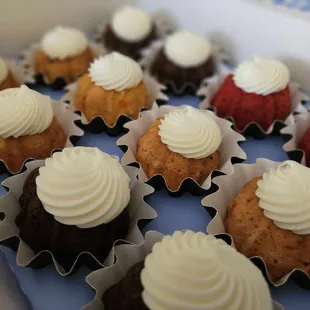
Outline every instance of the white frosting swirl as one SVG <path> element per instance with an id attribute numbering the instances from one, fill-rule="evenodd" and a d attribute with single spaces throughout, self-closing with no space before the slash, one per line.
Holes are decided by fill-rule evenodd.
<path id="1" fill-rule="evenodd" d="M 88 41 L 85 35 L 80 31 L 74 28 L 58 26 L 46 33 L 42 40 L 41 45 L 42 49 L 50 58 L 63 60 L 64 59 L 82 54 L 86 50 L 88 46 Z"/>
<path id="2" fill-rule="evenodd" d="M 114 15 L 113 14 L 111 25 L 113 30 L 118 37 L 125 41 L 132 42 L 138 42 L 142 40 L 148 36 L 151 31 L 152 27 L 152 22 L 150 16 L 145 12 L 137 8 L 129 6 L 125 6 L 116 11 Z"/>
<path id="3" fill-rule="evenodd" d="M 54 153 L 52 157 L 45 160 L 45 166 L 40 168 L 39 175 L 36 180 L 37 188 L 37 194 L 47 212 L 53 215 L 58 222 L 68 225 L 75 225 L 81 228 L 89 228 L 108 223 L 117 217 L 125 209 L 129 202 L 130 198 L 129 178 L 118 160 L 103 152 L 96 148 L 86 147 L 76 147 L 74 148 L 66 148 L 61 152 Z"/>
<path id="4" fill-rule="evenodd" d="M 159 135 L 161 138 L 162 143 L 166 144 L 170 151 L 179 154 L 186 158 L 202 159 L 208 156 L 215 152 L 219 147 L 221 143 L 221 130 L 214 118 L 214 114 L 209 111 L 196 109 L 187 105 L 186 107 L 174 110 L 165 115 L 159 126 Z"/>
<path id="5" fill-rule="evenodd" d="M 145 259 L 145 266 L 141 273 L 141 281 L 144 289 L 142 295 L 143 301 L 150 310 L 203 310 L 207 309 L 230 310 L 272 310 L 272 301 L 268 286 L 260 270 L 245 257 L 223 241 L 217 239 L 213 236 L 202 233 L 195 233 L 191 231 L 183 232 L 178 231 L 171 236 L 165 236 L 161 242 L 155 244 L 152 251 Z"/>
<path id="6" fill-rule="evenodd" d="M 176 32 L 168 37 L 164 45 L 164 52 L 167 58 L 172 62 L 184 68 L 195 67 L 200 65 L 206 61 L 209 57 L 211 53 L 211 45 L 209 41 L 203 36 L 199 34 L 192 33 L 188 31 L 182 30 L 183 31 Z"/>
<path id="7" fill-rule="evenodd" d="M 289 70 L 286 65 L 281 62 L 276 60 L 272 60 L 264 59 L 260 57 L 255 57 L 251 60 L 245 61 L 236 68 L 234 75 L 234 81 L 237 87 L 248 93 L 253 93 L 261 95 L 266 95 L 278 92 L 286 88 L 289 83 L 290 79 L 290 74 Z"/>
<path id="8" fill-rule="evenodd" d="M 0 83 L 2 83 L 7 77 L 9 73 L 9 69 L 5 61 L 1 56 L 0 58 Z"/>
<path id="9" fill-rule="evenodd" d="M 30 89 L 27 86 L 23 85 L 19 88 L 12 88 L 4 90 L 0 92 L 0 136 L 4 139 L 11 137 L 17 138 L 21 136 L 38 134 L 46 130 L 50 125 L 54 116 L 53 109 L 50 98 Z"/>
<path id="10" fill-rule="evenodd" d="M 268 172 L 264 173 L 262 180 L 258 181 L 256 195 L 259 199 L 259 205 L 264 211 L 264 215 L 273 221 L 275 225 L 282 229 L 289 230 L 296 234 L 303 235 L 310 233 L 310 169 L 293 161 L 287 161 L 279 165 L 278 169 L 272 169 Z"/>
<path id="11" fill-rule="evenodd" d="M 90 78 L 96 85 L 101 87 L 107 90 L 112 90 L 121 91 L 135 87 L 142 81 L 143 77 L 142 69 L 138 63 L 132 59 L 117 52 L 112 53 L 94 60 L 94 62 L 90 65 L 89 74 Z"/>

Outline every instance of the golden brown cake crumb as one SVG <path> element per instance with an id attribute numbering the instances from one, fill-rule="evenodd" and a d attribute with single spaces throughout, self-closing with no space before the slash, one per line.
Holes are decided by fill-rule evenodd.
<path id="1" fill-rule="evenodd" d="M 310 235 L 298 235 L 288 230 L 284 230 L 276 226 L 273 221 L 264 216 L 263 210 L 259 206 L 259 199 L 255 193 L 257 189 L 257 181 L 262 178 L 257 177 L 244 186 L 234 200 L 227 208 L 227 214 L 225 220 L 226 231 L 232 236 L 237 249 L 247 257 L 258 256 L 262 257 L 266 264 L 271 280 L 277 281 L 295 268 L 299 268 L 310 274 Z"/>
<path id="2" fill-rule="evenodd" d="M 149 106 L 146 84 L 142 80 L 136 87 L 122 91 L 108 90 L 94 84 L 91 80 L 88 74 L 85 74 L 79 79 L 75 101 L 75 108 L 83 112 L 88 121 L 89 121 L 98 116 L 102 116 L 108 126 L 113 126 L 116 122 L 119 116 L 123 114 L 127 115 L 133 119 L 137 119 L 140 111 L 143 108 L 148 108 Z"/>
<path id="3" fill-rule="evenodd" d="M 0 83 L 0 91 L 10 88 L 14 88 L 19 87 L 19 85 L 14 78 L 12 73 L 9 69 L 9 71 L 8 75 L 5 80 Z"/>
<path id="4" fill-rule="evenodd" d="M 162 143 L 161 139 L 158 133 L 159 130 L 158 125 L 163 117 L 157 119 L 148 129 L 139 141 L 137 147 L 136 158 L 149 178 L 156 174 L 162 174 L 164 177 L 170 190 L 177 190 L 182 182 L 186 178 L 193 178 L 198 184 L 202 184 L 214 169 L 217 169 L 219 164 L 219 157 L 220 153 L 219 150 L 205 158 L 199 159 L 194 159 L 186 158 L 179 154 L 173 152 L 168 149 L 167 145 Z"/>

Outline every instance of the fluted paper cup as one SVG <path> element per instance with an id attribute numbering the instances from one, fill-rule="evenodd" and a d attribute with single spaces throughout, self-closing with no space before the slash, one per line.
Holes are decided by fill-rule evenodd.
<path id="1" fill-rule="evenodd" d="M 209 109 L 214 110 L 215 114 L 217 114 L 216 110 L 211 104 L 212 100 L 217 92 L 220 88 L 227 76 L 233 72 L 228 68 L 225 69 L 218 75 L 204 80 L 201 87 L 197 92 L 197 96 L 201 97 L 202 99 L 199 107 L 202 109 Z M 233 117 L 229 118 L 234 124 L 234 128 L 239 132 L 245 135 L 253 136 L 255 138 L 263 138 L 271 134 L 279 134 L 280 130 L 285 126 L 285 120 L 275 120 L 267 130 L 264 130 L 259 124 L 255 122 L 250 122 L 241 132 L 236 128 Z M 295 82 L 290 82 L 289 86 L 290 90 L 291 98 L 291 111 L 287 118 L 294 113 L 299 111 L 302 107 L 302 102 L 310 99 L 300 88 L 299 84 Z"/>
<path id="2" fill-rule="evenodd" d="M 123 125 L 129 121 L 133 119 L 127 115 L 123 114 L 118 117 L 115 123 L 111 127 L 107 124 L 102 116 L 98 116 L 94 117 L 91 121 L 88 121 L 82 111 L 76 109 L 75 105 L 76 99 L 77 88 L 78 82 L 67 85 L 65 95 L 60 99 L 63 103 L 67 104 L 70 110 L 78 113 L 81 117 L 79 124 L 80 127 L 88 131 L 95 133 L 106 132 L 110 135 L 118 135 L 124 131 Z M 148 75 L 144 73 L 143 80 L 147 88 L 148 96 L 148 101 L 150 109 L 155 101 L 160 105 L 165 103 L 168 101 L 168 97 L 163 93 L 165 86 L 158 83 L 155 79 Z"/>
<path id="3" fill-rule="evenodd" d="M 213 218 L 207 226 L 207 232 L 213 235 L 226 233 L 224 222 L 227 211 L 227 207 L 235 198 L 246 184 L 257 177 L 263 176 L 263 173 L 276 168 L 282 163 L 280 162 L 276 162 L 266 159 L 259 159 L 253 164 L 240 164 L 234 165 L 234 172 L 229 175 L 216 177 L 212 181 L 217 187 L 217 191 L 207 196 L 202 200 L 202 204 Z M 310 288 L 310 278 L 304 271 L 296 268 L 277 281 L 272 281 L 269 275 L 268 269 L 262 257 L 255 256 L 249 258 L 263 273 L 269 282 L 272 283 L 275 287 L 281 286 L 287 282 L 292 277 L 299 285 Z M 233 237 L 229 235 L 233 241 Z"/>
<path id="4" fill-rule="evenodd" d="M 178 196 L 185 192 L 189 192 L 195 195 L 205 194 L 207 190 L 211 190 L 211 181 L 216 175 L 223 174 L 229 174 L 233 172 L 233 164 L 239 162 L 246 160 L 246 154 L 240 147 L 238 143 L 245 140 L 243 136 L 231 129 L 232 124 L 229 121 L 219 118 L 213 114 L 216 122 L 220 127 L 222 135 L 222 141 L 219 148 L 220 152 L 219 166 L 218 170 L 214 170 L 204 182 L 201 186 L 191 178 L 185 178 L 177 190 L 170 190 L 167 185 L 165 178 L 160 174 L 155 175 L 150 178 L 149 179 L 140 165 L 140 167 L 138 176 L 140 181 L 146 182 L 156 188 L 167 188 L 170 195 Z M 151 110 L 141 112 L 141 117 L 124 125 L 124 127 L 129 131 L 117 141 L 117 145 L 125 152 L 121 160 L 123 165 L 130 165 L 134 164 L 139 166 L 135 156 L 136 156 L 137 144 L 148 128 L 156 119 L 170 112 L 185 106 L 178 107 L 166 105 L 158 107 L 155 103 Z"/>
<path id="5" fill-rule="evenodd" d="M 117 246 L 115 250 L 116 258 L 116 263 L 109 267 L 95 271 L 86 277 L 86 282 L 94 289 L 96 294 L 93 300 L 82 309 L 84 310 L 100 310 L 104 309 L 104 305 L 101 299 L 105 291 L 112 286 L 116 284 L 124 278 L 132 266 L 144 260 L 147 255 L 151 252 L 154 244 L 162 240 L 164 236 L 160 233 L 155 231 L 148 231 L 145 237 L 145 241 L 139 245 L 134 246 L 130 245 L 123 245 Z M 284 310 L 284 308 L 278 303 L 274 302 L 274 310 Z"/>
<path id="6" fill-rule="evenodd" d="M 129 231 L 125 240 L 115 240 L 114 244 L 108 256 L 104 262 L 99 261 L 89 252 L 81 252 L 78 256 L 69 270 L 65 270 L 54 257 L 52 252 L 45 250 L 36 254 L 19 236 L 19 229 L 15 223 L 15 220 L 20 211 L 19 199 L 23 190 L 23 185 L 30 172 L 36 168 L 44 165 L 45 160 L 38 160 L 26 164 L 27 170 L 23 173 L 9 178 L 2 182 L 2 185 L 8 189 L 8 193 L 4 197 L 0 198 L 0 216 L 3 220 L 0 223 L 0 244 L 13 248 L 17 253 L 16 259 L 17 265 L 23 267 L 42 268 L 52 263 L 58 273 L 62 276 L 66 276 L 74 272 L 80 264 L 87 264 L 91 269 L 96 269 L 108 266 L 114 263 L 114 247 L 117 242 L 126 242 L 136 244 L 140 244 L 144 239 L 138 225 L 139 220 L 150 220 L 156 218 L 157 215 L 154 209 L 149 206 L 144 200 L 146 196 L 150 195 L 154 190 L 152 187 L 137 180 L 138 169 L 133 167 L 123 167 L 131 180 L 130 188 L 131 190 L 131 198 L 129 203 L 130 221 Z"/>

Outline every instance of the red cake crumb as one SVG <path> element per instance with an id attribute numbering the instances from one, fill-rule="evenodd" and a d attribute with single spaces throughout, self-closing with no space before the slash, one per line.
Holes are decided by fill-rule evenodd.
<path id="1" fill-rule="evenodd" d="M 290 112 L 291 110 L 291 104 L 290 91 L 288 85 L 284 90 L 264 96 L 253 93 L 248 93 L 237 87 L 233 79 L 233 74 L 229 74 L 212 100 L 211 105 L 215 108 L 217 116 L 224 118 L 230 117 L 234 119 L 235 124 L 237 131 L 243 131 L 248 124 L 252 122 L 258 123 L 263 130 L 267 130 L 275 120 L 285 120 Z"/>
<path id="2" fill-rule="evenodd" d="M 308 128 L 301 140 L 299 144 L 298 148 L 304 151 L 306 160 L 306 164 L 309 168 L 310 164 L 310 128 Z"/>

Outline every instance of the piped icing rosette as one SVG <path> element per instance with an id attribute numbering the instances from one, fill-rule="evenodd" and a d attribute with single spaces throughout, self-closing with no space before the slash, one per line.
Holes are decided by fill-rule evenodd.
<path id="1" fill-rule="evenodd" d="M 145 12 L 137 8 L 129 6 L 125 6 L 116 11 L 112 18 L 111 25 L 114 32 L 118 37 L 125 41 L 132 42 L 138 42 L 144 39 L 150 34 L 152 27 L 152 22 L 150 16 Z"/>
<path id="2" fill-rule="evenodd" d="M 268 172 L 264 172 L 262 180 L 258 181 L 256 195 L 259 199 L 259 205 L 264 211 L 264 215 L 273 221 L 275 225 L 282 229 L 291 231 L 296 234 L 301 235 L 310 234 L 310 169 L 293 161 L 287 161 L 279 165 L 278 169 L 272 169 Z"/>
<path id="3" fill-rule="evenodd" d="M 17 138 L 21 136 L 38 134 L 46 130 L 50 125 L 53 119 L 53 109 L 50 98 L 35 91 L 30 89 L 27 86 L 23 85 L 19 88 L 13 88 L 4 90 L 0 92 L 0 136 L 5 139 L 9 137 Z"/>
<path id="4" fill-rule="evenodd" d="M 130 190 L 129 186 L 130 180 L 120 163 L 114 158 L 96 148 L 86 147 L 78 147 L 74 148 L 66 148 L 61 152 L 54 153 L 52 158 L 48 158 L 45 162 L 45 166 L 40 168 L 39 175 L 36 180 L 37 188 L 37 194 L 44 208 L 48 213 L 52 214 L 57 221 L 63 224 L 70 225 L 75 225 L 80 228 L 90 228 L 111 222 L 114 219 L 121 214 L 128 204 L 130 199 Z"/>
<path id="5" fill-rule="evenodd" d="M 64 59 L 82 54 L 88 47 L 88 41 L 85 35 L 80 31 L 74 28 L 68 27 L 57 26 L 45 34 L 42 40 L 41 45 L 42 50 L 52 59 L 58 59 L 62 60 Z"/>
<path id="6" fill-rule="evenodd" d="M 1 56 L 0 59 L 0 84 L 7 78 L 9 73 L 9 69 L 5 61 Z"/>
<path id="7" fill-rule="evenodd" d="M 145 259 L 145 266 L 141 274 L 141 280 L 143 288 L 142 298 L 147 307 L 151 310 L 163 309 L 168 310 L 195 310 L 210 309 L 269 310 L 273 309 L 270 292 L 261 272 L 244 256 L 221 240 L 201 232 L 197 233 L 190 231 L 182 232 L 178 231 L 171 236 L 165 236 L 162 241 L 155 244 L 152 251 Z"/>
<path id="8" fill-rule="evenodd" d="M 101 87 L 107 90 L 112 90 L 121 91 L 135 87 L 142 81 L 143 77 L 142 69 L 138 63 L 132 59 L 117 52 L 112 53 L 107 55 L 99 58 L 94 61 L 90 66 L 89 75 L 92 81 L 96 85 Z"/>
<path id="9" fill-rule="evenodd" d="M 177 153 L 186 158 L 190 158 L 199 159 L 207 157 L 216 151 L 219 147 L 221 143 L 221 129 L 214 119 L 212 112 L 204 110 L 200 110 L 187 106 L 186 107 L 174 110 L 165 115 L 164 119 L 161 120 L 158 133 L 161 139 L 162 143 L 166 144 L 170 151 Z"/>
<path id="10" fill-rule="evenodd" d="M 255 56 L 253 59 L 245 61 L 236 68 L 233 79 L 237 87 L 248 93 L 253 93 L 265 96 L 274 93 L 278 92 L 286 88 L 290 80 L 290 74 L 289 70 L 286 65 L 279 61 L 275 60 L 264 59 L 264 58 Z"/>
<path id="11" fill-rule="evenodd" d="M 206 61 L 210 57 L 212 49 L 211 44 L 204 36 L 184 30 L 181 30 L 169 36 L 166 40 L 164 46 L 164 52 L 166 56 L 170 61 L 183 68 L 195 67 L 200 65 Z"/>

